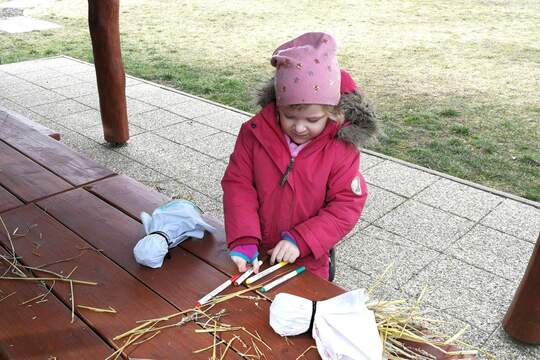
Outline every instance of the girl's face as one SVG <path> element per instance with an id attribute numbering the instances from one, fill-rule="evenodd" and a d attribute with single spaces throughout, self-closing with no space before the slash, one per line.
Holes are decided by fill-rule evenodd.
<path id="1" fill-rule="evenodd" d="M 289 106 L 283 106 L 278 108 L 280 126 L 295 144 L 303 144 L 316 137 L 324 130 L 328 120 L 328 115 L 326 110 L 320 105 L 312 104 L 296 108 Z"/>

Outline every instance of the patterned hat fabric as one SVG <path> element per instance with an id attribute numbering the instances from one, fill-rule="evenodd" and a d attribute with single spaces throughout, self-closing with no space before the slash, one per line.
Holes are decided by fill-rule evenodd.
<path id="1" fill-rule="evenodd" d="M 320 32 L 309 32 L 279 46 L 274 52 L 271 59 L 272 66 L 276 67 L 275 84 L 276 104 L 280 106 L 299 104 L 335 105 L 339 104 L 341 75 L 336 56 L 336 42 L 331 35 Z"/>

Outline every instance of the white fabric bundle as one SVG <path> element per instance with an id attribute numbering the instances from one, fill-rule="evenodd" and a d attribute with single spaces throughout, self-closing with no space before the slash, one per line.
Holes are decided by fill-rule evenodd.
<path id="1" fill-rule="evenodd" d="M 312 335 L 316 342 L 318 352 L 323 360 L 378 360 L 382 359 L 383 350 L 373 312 L 367 309 L 366 304 L 368 297 L 364 289 L 360 289 L 348 292 L 328 300 L 317 302 L 313 325 Z M 270 307 L 270 326 L 281 336 L 297 335 L 306 332 L 309 328 L 312 315 L 313 303 L 308 299 L 280 292 L 275 298 Z"/>
<path id="2" fill-rule="evenodd" d="M 137 243 L 133 251 L 136 260 L 139 264 L 154 268 L 158 268 L 162 266 L 164 258 L 170 248 L 173 248 L 189 237 L 203 238 L 205 230 L 212 231 L 216 230 L 202 219 L 200 210 L 192 202 L 185 200 L 173 200 L 153 210 L 152 216 L 142 211 L 141 218 L 147 235 Z"/>

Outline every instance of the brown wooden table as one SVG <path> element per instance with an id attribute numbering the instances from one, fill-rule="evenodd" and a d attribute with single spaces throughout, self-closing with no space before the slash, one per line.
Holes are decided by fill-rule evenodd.
<path id="1" fill-rule="evenodd" d="M 214 234 L 207 234 L 202 240 L 190 239 L 171 251 L 171 256 L 159 270 L 146 268 L 135 263 L 132 250 L 137 241 L 145 235 L 139 216 L 141 211 L 150 212 L 169 198 L 128 177 L 119 175 L 80 155 L 60 143 L 4 116 L 0 126 L 0 214 L 7 227 L 20 263 L 34 268 L 53 263 L 45 269 L 66 275 L 76 268 L 71 278 L 96 282 L 98 286 L 78 285 L 74 286 L 74 304 L 101 308 L 113 307 L 117 314 L 99 313 L 75 307 L 73 322 L 71 318 L 71 289 L 67 283 L 56 282 L 45 302 L 28 301 L 51 289 L 52 281 L 47 283 L 13 280 L 0 280 L 0 359 L 105 359 L 123 343 L 111 340 L 116 336 L 137 326 L 136 321 L 161 317 L 192 308 L 197 300 L 236 273 L 235 267 L 227 255 L 222 224 L 210 219 L 220 230 Z M 235 298 L 217 305 L 212 311 L 227 310 L 226 323 L 241 326 L 261 336 L 271 349 L 258 345 L 268 359 L 295 359 L 315 342 L 307 335 L 296 336 L 288 341 L 274 333 L 268 322 L 270 302 L 278 292 L 287 292 L 315 300 L 323 300 L 345 292 L 342 288 L 306 272 L 264 295 L 265 300 Z M 147 342 L 128 348 L 126 357 L 144 359 L 208 359 L 211 354 L 208 350 L 196 354 L 192 351 L 212 345 L 214 337 L 209 333 L 195 333 L 201 327 L 191 322 L 184 326 L 165 330 Z M 0 255 L 6 257 L 12 253 L 10 240 L 0 224 Z M 246 350 L 239 341 L 233 344 L 225 359 L 239 359 Z M 304 359 L 319 359 L 317 352 L 312 350 L 305 355 Z M 6 260 L 0 260 L 0 276 L 8 267 Z M 228 342 L 234 334 L 226 331 L 219 336 Z M 44 277 L 44 273 L 29 270 L 26 275 Z"/>

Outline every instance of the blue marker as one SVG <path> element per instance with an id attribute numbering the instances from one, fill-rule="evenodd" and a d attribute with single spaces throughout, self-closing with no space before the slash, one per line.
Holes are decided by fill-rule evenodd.
<path id="1" fill-rule="evenodd" d="M 266 285 L 259 290 L 264 293 L 265 293 L 277 286 L 301 273 L 305 271 L 305 267 L 301 266 L 295 270 L 290 272 Z"/>

